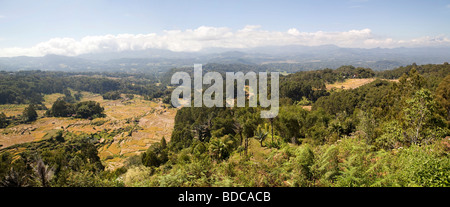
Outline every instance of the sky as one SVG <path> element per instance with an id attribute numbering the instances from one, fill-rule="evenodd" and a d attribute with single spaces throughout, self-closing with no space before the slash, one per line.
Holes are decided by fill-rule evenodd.
<path id="1" fill-rule="evenodd" d="M 294 0 L 279 0 L 275 1 L 261 0 L 187 0 L 183 1 L 165 0 L 160 1 L 80 0 L 66 1 L 26 0 L 0 0 L 0 57 L 22 56 L 41 56 L 52 54 L 73 56 L 90 53 L 148 49 L 152 48 L 176 51 L 200 51 L 209 47 L 230 48 L 249 48 L 265 46 L 299 45 L 314 46 L 331 44 L 343 47 L 357 48 L 434 47 L 450 47 L 450 0 Z"/>

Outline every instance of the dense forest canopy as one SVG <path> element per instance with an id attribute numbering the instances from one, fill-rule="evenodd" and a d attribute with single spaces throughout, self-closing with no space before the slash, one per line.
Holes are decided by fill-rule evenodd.
<path id="1" fill-rule="evenodd" d="M 34 71 L 8 72 L 3 72 L 0 72 L 0 85 L 2 89 L 0 92 L 0 104 L 18 104 L 33 103 L 37 104 L 43 102 L 43 95 L 55 93 L 64 93 L 67 89 L 71 89 L 75 91 L 85 91 L 102 94 L 118 91 L 122 93 L 129 93 L 143 95 L 149 99 L 158 98 L 163 94 L 166 89 L 167 84 L 161 84 L 158 78 L 152 75 L 140 74 L 96 73 L 75 73 L 53 72 Z"/>

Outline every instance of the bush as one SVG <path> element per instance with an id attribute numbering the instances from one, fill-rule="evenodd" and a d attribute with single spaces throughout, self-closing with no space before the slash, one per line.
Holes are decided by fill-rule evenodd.
<path id="1" fill-rule="evenodd" d="M 104 117 L 105 115 L 103 114 L 104 108 L 100 106 L 100 104 L 94 101 L 84 101 L 86 102 L 81 102 L 74 105 L 75 113 L 77 118 L 95 118 Z"/>
<path id="2" fill-rule="evenodd" d="M 46 113 L 47 116 L 60 117 L 67 117 L 71 116 L 74 112 L 73 105 L 65 101 L 61 98 L 58 98 L 53 104 L 51 108 Z"/>
<path id="3" fill-rule="evenodd" d="M 166 142 L 164 137 L 163 137 L 160 143 L 155 144 L 149 147 L 146 152 L 143 153 L 142 158 L 142 163 L 144 166 L 151 167 L 157 167 L 164 163 L 168 161 L 168 151 Z"/>
<path id="4" fill-rule="evenodd" d="M 108 92 L 102 95 L 103 97 L 103 99 L 112 100 L 117 100 L 121 98 L 121 95 L 119 91 L 115 91 L 111 92 Z"/>
<path id="5" fill-rule="evenodd" d="M 140 167 L 135 167 L 127 170 L 123 177 L 123 181 L 126 186 L 147 186 L 148 184 L 153 171 L 151 168 L 143 166 L 138 166 Z"/>
<path id="6" fill-rule="evenodd" d="M 96 118 L 105 117 L 105 114 L 103 114 L 104 108 L 100 106 L 101 105 L 97 102 L 93 101 L 89 101 L 81 102 L 75 104 L 71 104 L 67 102 L 62 99 L 58 99 L 52 106 L 52 108 L 46 112 L 47 117 L 48 116 L 59 117 L 65 117 L 74 116 L 77 118 Z"/>

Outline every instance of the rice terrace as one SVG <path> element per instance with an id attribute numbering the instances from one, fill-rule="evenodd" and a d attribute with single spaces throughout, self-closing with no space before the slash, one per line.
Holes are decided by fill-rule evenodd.
<path id="1" fill-rule="evenodd" d="M 162 137 L 166 137 L 169 142 L 173 128 L 175 112 L 177 111 L 173 108 L 168 108 L 166 104 L 150 101 L 143 100 L 141 96 L 136 96 L 132 99 L 108 100 L 104 100 L 101 95 L 86 92 L 82 92 L 83 96 L 82 101 L 90 100 L 99 102 L 105 109 L 106 118 L 98 118 L 90 120 L 86 120 L 73 118 L 66 118 L 46 117 L 38 120 L 32 124 L 22 124 L 6 129 L 0 129 L 0 142 L 3 148 L 8 147 L 12 145 L 52 138 L 55 133 L 59 131 L 70 132 L 76 134 L 83 134 L 110 133 L 114 131 L 121 131 L 116 135 L 107 139 L 99 139 L 100 143 L 105 142 L 109 143 L 99 149 L 99 155 L 109 168 L 114 169 L 123 165 L 124 159 L 130 156 L 138 154 L 146 150 L 152 143 L 159 142 Z M 17 116 L 21 114 L 26 105 L 2 105 L 2 111 L 7 112 L 7 116 Z M 44 96 L 45 102 L 43 104 L 50 108 L 52 103 L 59 97 L 63 97 L 63 94 L 53 94 Z M 41 117 L 46 112 L 41 110 L 36 110 Z"/>

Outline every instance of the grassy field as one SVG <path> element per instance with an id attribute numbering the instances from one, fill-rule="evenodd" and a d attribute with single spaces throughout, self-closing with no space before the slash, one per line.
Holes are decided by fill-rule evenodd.
<path id="1" fill-rule="evenodd" d="M 359 87 L 370 83 L 376 80 L 376 78 L 367 78 L 365 79 L 347 79 L 343 82 L 337 82 L 333 84 L 326 84 L 326 89 L 329 90 L 339 90 L 343 89 L 345 90 L 350 89 L 354 89 Z M 398 80 L 387 80 L 389 81 L 398 82 Z"/>
<path id="2" fill-rule="evenodd" d="M 169 109 L 165 104 L 144 100 L 142 96 L 135 95 L 133 99 L 104 100 L 101 95 L 86 92 L 82 92 L 83 96 L 82 101 L 92 100 L 100 103 L 105 109 L 106 117 L 92 120 L 69 118 L 44 117 L 45 110 L 38 111 L 39 119 L 31 124 L 22 124 L 9 127 L 4 129 L 0 129 L 0 141 L 1 149 L 16 144 L 37 141 L 51 137 L 50 135 L 56 131 L 62 130 L 77 134 L 112 134 L 115 136 L 101 139 L 100 142 L 108 143 L 99 149 L 99 153 L 100 157 L 107 167 L 111 169 L 121 166 L 126 158 L 144 151 L 153 143 L 160 141 L 163 135 L 169 142 L 173 128 L 176 109 Z M 0 109 L 8 116 L 19 115 L 27 105 L 0 105 Z M 55 100 L 63 94 L 53 94 L 44 96 L 45 104 L 49 109 Z"/>
<path id="3" fill-rule="evenodd" d="M 333 84 L 327 84 L 326 87 L 327 90 L 338 89 L 352 89 L 357 88 L 364 85 L 372 82 L 376 80 L 375 78 L 369 78 L 367 79 L 347 79 L 343 82 L 337 82 Z"/>

